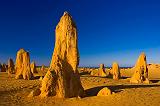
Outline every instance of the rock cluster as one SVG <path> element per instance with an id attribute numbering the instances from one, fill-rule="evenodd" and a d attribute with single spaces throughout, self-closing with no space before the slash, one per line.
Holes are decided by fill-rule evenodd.
<path id="1" fill-rule="evenodd" d="M 133 75 L 130 80 L 131 83 L 149 83 L 148 77 L 148 73 L 147 62 L 145 53 L 141 53 L 141 55 L 140 55 L 134 68 L 133 69 L 135 70 Z"/>
<path id="2" fill-rule="evenodd" d="M 31 71 L 30 64 L 30 59 L 29 52 L 27 52 L 23 49 L 20 49 L 17 53 L 16 61 L 15 66 L 16 74 L 15 78 L 18 79 L 22 79 L 22 78 L 26 80 L 29 80 L 33 78 L 33 75 Z"/>
<path id="3" fill-rule="evenodd" d="M 41 93 L 40 94 L 41 97 L 54 96 L 62 98 L 66 98 L 73 97 L 83 96 L 84 92 L 84 90 L 81 84 L 79 73 L 77 69 L 79 62 L 79 57 L 77 37 L 77 30 L 76 26 L 69 13 L 65 12 L 64 11 L 64 15 L 61 18 L 56 28 L 56 34 L 55 46 L 51 62 L 50 67 L 47 73 L 43 79 L 42 82 L 42 86 L 40 89 Z"/>

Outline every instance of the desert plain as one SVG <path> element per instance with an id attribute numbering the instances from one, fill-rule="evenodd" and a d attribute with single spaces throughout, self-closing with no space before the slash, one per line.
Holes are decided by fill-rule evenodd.
<path id="1" fill-rule="evenodd" d="M 156 104 L 160 104 L 160 80 L 160 70 L 160 65 L 150 65 L 149 68 L 149 79 L 150 79 L 152 83 L 150 84 L 131 84 L 127 78 L 132 76 L 133 72 L 133 71 L 127 68 L 128 69 L 121 69 L 121 72 L 122 78 L 118 80 L 114 80 L 111 78 L 106 78 L 94 76 L 92 76 L 86 72 L 81 72 L 80 70 L 82 86 L 84 87 L 86 93 L 86 97 L 82 98 L 76 98 L 78 97 L 63 99 L 52 97 L 43 98 L 35 97 L 31 98 L 27 97 L 30 92 L 40 86 L 41 80 L 39 80 L 39 76 L 44 76 L 47 70 L 43 73 L 37 68 L 39 70 L 37 74 L 36 73 L 37 79 L 31 80 L 17 80 L 14 78 L 14 74 L 11 78 L 8 78 L 8 76 L 7 72 L 0 72 L 0 105 L 3 106 L 20 106 L 24 105 L 35 106 L 47 106 L 45 105 L 52 106 L 102 106 L 100 105 L 107 106 L 115 106 L 113 105 L 122 106 L 159 106 Z M 98 91 L 104 87 L 107 87 L 111 89 L 115 93 L 111 95 L 107 96 L 99 97 L 97 95 Z M 90 67 L 89 69 L 85 69 L 88 70 L 92 70 Z"/>

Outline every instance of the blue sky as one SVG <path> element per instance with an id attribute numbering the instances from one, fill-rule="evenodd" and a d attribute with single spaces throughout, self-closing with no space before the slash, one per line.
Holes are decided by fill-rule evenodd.
<path id="1" fill-rule="evenodd" d="M 98 64 L 103 63 L 107 66 L 111 65 L 113 61 L 117 61 L 121 66 L 129 66 L 134 65 L 136 60 L 141 52 L 145 52 L 147 56 L 148 63 L 154 62 L 155 63 L 160 63 L 160 1 L 156 0 L 1 0 L 0 3 L 0 62 L 6 62 L 9 57 L 15 59 L 17 50 L 18 51 L 21 47 L 30 52 L 31 61 L 35 60 L 38 65 L 44 64 L 49 65 L 54 47 L 54 34 L 55 28 L 58 22 L 64 11 L 67 11 L 71 14 L 77 25 L 78 31 L 78 39 L 80 55 L 80 66 L 98 66 Z"/>

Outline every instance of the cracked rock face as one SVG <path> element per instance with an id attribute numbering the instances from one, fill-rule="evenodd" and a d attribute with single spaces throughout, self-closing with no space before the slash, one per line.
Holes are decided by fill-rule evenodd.
<path id="1" fill-rule="evenodd" d="M 77 37 L 77 30 L 76 26 L 69 13 L 65 12 L 61 18 L 60 21 L 56 27 L 55 34 L 55 46 L 49 70 L 45 76 L 42 81 L 42 87 L 40 88 L 41 92 L 40 97 L 52 96 L 50 95 L 62 98 L 67 98 L 72 97 L 83 96 L 84 92 L 84 90 L 81 84 L 80 77 L 77 69 L 79 62 L 79 57 Z"/>
<path id="2" fill-rule="evenodd" d="M 147 62 L 145 53 L 141 53 L 141 55 L 140 55 L 134 68 L 133 68 L 135 71 L 133 75 L 130 80 L 131 83 L 149 83 L 148 77 L 148 73 Z"/>
<path id="3" fill-rule="evenodd" d="M 16 74 L 15 78 L 18 79 L 22 79 L 29 80 L 33 78 L 33 75 L 31 71 L 30 64 L 30 59 L 29 52 L 27 52 L 23 49 L 20 49 L 17 53 L 16 61 L 15 66 Z"/>

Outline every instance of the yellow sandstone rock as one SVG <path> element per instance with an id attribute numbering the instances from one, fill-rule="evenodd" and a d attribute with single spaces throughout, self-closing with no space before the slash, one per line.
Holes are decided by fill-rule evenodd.
<path id="1" fill-rule="evenodd" d="M 56 28 L 56 34 L 55 46 L 51 62 L 50 67 L 47 73 L 43 79 L 42 82 L 41 92 L 40 96 L 42 97 L 46 97 L 52 95 L 57 97 L 64 98 L 74 97 L 83 96 L 84 92 L 84 90 L 81 84 L 79 73 L 77 69 L 79 62 L 79 56 L 77 40 L 77 29 L 75 24 L 73 21 L 71 16 L 66 12 L 64 12 L 64 14 L 61 18 Z"/>
<path id="2" fill-rule="evenodd" d="M 33 62 L 30 64 L 31 72 L 33 73 L 37 73 L 36 66 L 35 62 Z"/>
<path id="3" fill-rule="evenodd" d="M 100 66 L 98 76 L 105 77 L 106 77 L 105 69 L 104 64 L 100 64 Z"/>
<path id="4" fill-rule="evenodd" d="M 99 91 L 97 95 L 98 96 L 108 96 L 112 94 L 111 90 L 109 88 L 105 87 Z"/>
<path id="5" fill-rule="evenodd" d="M 110 69 L 112 76 L 113 74 L 113 79 L 116 80 L 118 80 L 120 77 L 120 71 L 119 66 L 117 62 L 113 62 L 112 67 L 111 71 Z"/>
<path id="6" fill-rule="evenodd" d="M 45 66 L 43 65 L 42 65 L 40 70 L 43 71 L 45 70 Z"/>
<path id="7" fill-rule="evenodd" d="M 41 82 L 43 79 L 42 75 L 39 79 Z"/>
<path id="8" fill-rule="evenodd" d="M 22 78 L 26 80 L 29 80 L 33 78 L 33 75 L 30 68 L 30 61 L 29 52 L 27 52 L 23 49 L 20 49 L 17 53 L 16 62 L 15 66 L 16 74 L 15 78 L 18 79 L 22 79 Z"/>
<path id="9" fill-rule="evenodd" d="M 12 59 L 10 58 L 8 61 L 8 65 L 7 72 L 11 74 L 15 74 L 14 63 Z"/>
<path id="10" fill-rule="evenodd" d="M 93 69 L 92 71 L 91 69 L 90 75 L 93 76 L 98 76 L 97 73 L 98 73 L 98 69 Z"/>
<path id="11" fill-rule="evenodd" d="M 7 66 L 4 62 L 1 67 L 1 72 L 6 72 L 7 70 Z"/>
<path id="12" fill-rule="evenodd" d="M 92 70 L 90 74 L 90 75 L 95 76 L 106 77 L 107 76 L 105 70 L 104 64 L 100 64 L 100 66 L 98 70 Z"/>
<path id="13" fill-rule="evenodd" d="M 30 97 L 38 96 L 41 92 L 39 88 L 38 89 L 32 90 L 30 94 L 27 96 Z"/>
<path id="14" fill-rule="evenodd" d="M 146 57 L 145 53 L 141 53 L 141 55 L 140 55 L 134 68 L 133 68 L 135 71 L 133 75 L 130 80 L 131 83 L 149 83 L 148 76 L 148 71 Z"/>

